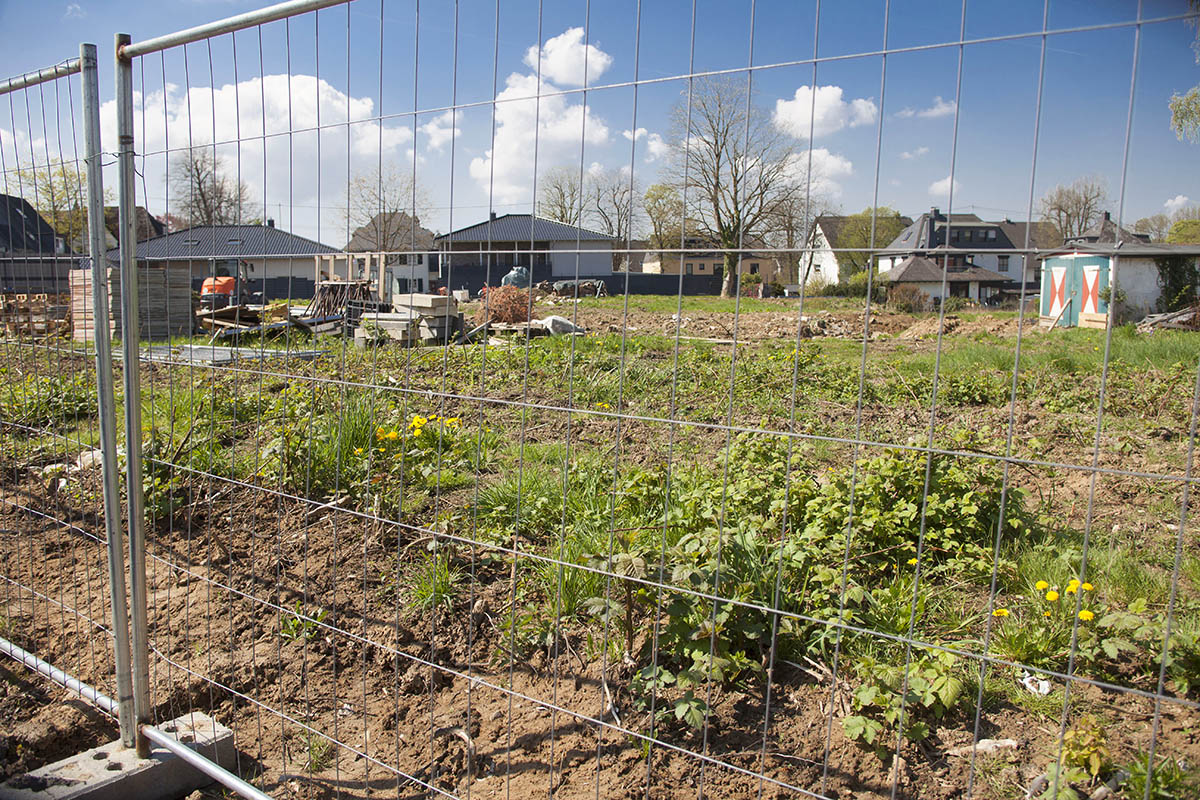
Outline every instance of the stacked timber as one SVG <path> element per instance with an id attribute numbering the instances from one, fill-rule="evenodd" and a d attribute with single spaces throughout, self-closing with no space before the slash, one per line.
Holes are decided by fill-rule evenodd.
<path id="1" fill-rule="evenodd" d="M 138 266 L 138 292 L 139 330 L 141 339 L 156 340 L 191 334 L 193 322 L 191 271 L 187 264 L 160 263 Z M 72 330 L 75 340 L 86 341 L 93 339 L 94 316 L 92 286 L 92 273 L 90 269 L 77 269 L 70 272 Z M 107 272 L 109 301 L 109 330 L 119 335 L 121 324 L 121 309 L 120 270 L 111 267 Z"/>

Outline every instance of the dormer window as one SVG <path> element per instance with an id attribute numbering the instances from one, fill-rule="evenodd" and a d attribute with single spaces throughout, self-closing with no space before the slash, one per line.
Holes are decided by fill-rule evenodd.
<path id="1" fill-rule="evenodd" d="M 190 246 L 199 246 L 199 239 L 185 239 L 183 244 Z"/>
<path id="2" fill-rule="evenodd" d="M 242 239 L 234 237 L 227 239 L 227 244 L 242 244 Z"/>

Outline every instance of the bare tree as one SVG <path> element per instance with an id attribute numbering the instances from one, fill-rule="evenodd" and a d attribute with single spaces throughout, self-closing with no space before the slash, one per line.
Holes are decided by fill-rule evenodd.
<path id="1" fill-rule="evenodd" d="M 1079 236 L 1101 219 L 1107 200 L 1107 189 L 1105 181 L 1098 177 L 1081 177 L 1068 186 L 1060 185 L 1051 190 L 1041 199 L 1040 208 L 1042 218 L 1053 224 L 1063 239 Z"/>
<path id="2" fill-rule="evenodd" d="M 585 188 L 588 200 L 588 216 L 601 231 L 615 238 L 614 247 L 623 250 L 612 255 L 614 270 L 625 271 L 629 262 L 629 254 L 627 250 L 638 211 L 635 199 L 639 193 L 639 186 L 627 176 L 618 170 L 594 173 Z"/>
<path id="3" fill-rule="evenodd" d="M 546 171 L 540 180 L 538 207 L 538 214 L 543 217 L 571 225 L 579 225 L 581 220 L 584 195 L 584 189 L 578 171 L 567 167 L 556 167 Z"/>
<path id="4" fill-rule="evenodd" d="M 82 251 L 86 249 L 87 233 L 86 178 L 76 165 L 56 160 L 50 163 L 18 170 L 18 181 L 10 181 L 21 190 L 40 215 L 71 248 Z M 111 199 L 111 191 L 105 191 L 105 202 Z"/>
<path id="5" fill-rule="evenodd" d="M 352 229 L 350 238 L 355 250 L 362 252 L 401 252 L 432 249 L 432 243 L 420 225 L 419 216 L 428 204 L 423 192 L 416 184 L 411 172 L 386 165 L 381 168 L 353 177 L 347 188 L 345 215 L 348 227 Z"/>
<path id="6" fill-rule="evenodd" d="M 169 172 L 169 191 L 172 210 L 190 226 L 248 223 L 252 215 L 258 215 L 258 210 L 251 207 L 248 185 L 229 174 L 210 146 L 198 145 L 175 156 Z"/>
<path id="7" fill-rule="evenodd" d="M 677 187 L 669 184 L 658 183 L 649 187 L 642 198 L 642 209 L 650 227 L 649 246 L 652 250 L 658 251 L 660 261 L 666 258 L 663 251 L 678 247 L 686 224 L 682 199 Z"/>
<path id="8" fill-rule="evenodd" d="M 807 280 L 813 264 L 813 252 L 819 237 L 817 218 L 837 211 L 835 206 L 808 173 L 807 162 L 802 152 L 793 157 L 791 169 L 791 185 L 787 191 L 781 191 L 765 220 L 763 239 L 767 245 L 778 250 L 773 256 L 779 280 L 788 283 L 802 283 Z"/>
<path id="9" fill-rule="evenodd" d="M 682 100 L 673 111 L 672 137 L 674 155 L 666 170 L 673 183 L 686 188 L 687 212 L 696 222 L 699 232 L 725 251 L 722 296 L 732 296 L 741 252 L 750 240 L 764 232 L 766 221 L 784 193 L 792 190 L 788 174 L 788 162 L 791 150 L 785 136 L 774 126 L 769 114 L 747 97 L 747 81 L 734 78 L 703 78 L 694 82 L 689 106 Z"/>

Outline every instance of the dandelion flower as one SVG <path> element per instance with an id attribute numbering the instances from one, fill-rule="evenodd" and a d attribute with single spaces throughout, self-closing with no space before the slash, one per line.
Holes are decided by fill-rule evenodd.
<path id="1" fill-rule="evenodd" d="M 1040 580 L 1035 584 L 1035 588 L 1039 591 L 1043 591 L 1049 588 L 1049 583 L 1044 580 Z"/>
<path id="2" fill-rule="evenodd" d="M 1076 594 L 1078 587 L 1075 585 L 1069 585 L 1063 590 L 1067 594 Z"/>
<path id="3" fill-rule="evenodd" d="M 1008 617 L 1010 614 L 1009 610 L 1005 608 L 996 608 L 993 612 L 992 616 L 1001 618 Z"/>
<path id="4" fill-rule="evenodd" d="M 1049 611 L 1045 611 L 1043 614 L 1044 617 L 1049 617 L 1051 616 L 1051 612 Z"/>
<path id="5" fill-rule="evenodd" d="M 1094 590 L 1094 586 L 1090 583 L 1084 581 L 1081 588 L 1085 591 L 1090 591 Z"/>
<path id="6" fill-rule="evenodd" d="M 1049 601 L 1053 602 L 1058 600 L 1060 595 L 1057 591 L 1051 590 L 1045 594 L 1045 599 Z"/>
<path id="7" fill-rule="evenodd" d="M 387 433 L 386 438 L 389 440 L 393 441 L 399 438 L 399 432 L 394 429 Z"/>
<path id="8" fill-rule="evenodd" d="M 1078 614 L 1078 618 L 1083 621 L 1091 621 L 1094 617 L 1094 613 L 1087 609 L 1082 609 Z"/>
<path id="9" fill-rule="evenodd" d="M 918 559 L 915 557 L 908 559 L 908 565 L 915 565 L 918 563 Z"/>
<path id="10" fill-rule="evenodd" d="M 364 452 L 362 447 L 359 447 L 355 448 L 354 452 L 356 455 L 360 455 Z"/>

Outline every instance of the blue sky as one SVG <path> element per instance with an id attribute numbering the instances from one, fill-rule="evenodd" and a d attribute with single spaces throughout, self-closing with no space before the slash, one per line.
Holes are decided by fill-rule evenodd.
<path id="1" fill-rule="evenodd" d="M 139 149 L 145 151 L 143 199 L 156 214 L 166 210 L 166 151 L 192 142 L 242 140 L 217 147 L 226 168 L 240 172 L 257 200 L 285 227 L 335 245 L 345 242 L 346 176 L 365 173 L 380 163 L 414 171 L 428 199 L 427 225 L 441 231 L 479 221 L 490 205 L 500 212 L 532 210 L 534 176 L 554 167 L 630 169 L 642 187 L 655 182 L 670 140 L 670 110 L 685 96 L 688 71 L 740 70 L 753 63 L 754 96 L 801 152 L 812 146 L 821 189 L 832 205 L 851 212 L 870 204 L 875 192 L 878 136 L 878 202 L 914 216 L 934 204 L 946 209 L 957 113 L 954 209 L 993 218 L 1027 215 L 1041 42 L 1038 36 L 962 47 L 961 90 L 958 46 L 888 54 L 883 88 L 884 1 L 823 2 L 818 27 L 814 1 L 757 0 L 752 20 L 749 1 L 696 0 L 694 63 L 689 65 L 693 24 L 691 2 L 644 2 L 639 20 L 636 0 L 566 1 L 537 3 L 501 0 L 498 28 L 495 2 L 460 2 L 457 17 L 451 2 L 421 2 L 418 26 L 413 0 L 357 0 L 349 5 L 263 27 L 228 37 L 146 58 L 137 65 Z M 1106 178 L 1117 211 L 1134 54 L 1134 27 L 1049 36 L 1034 195 L 1085 174 Z M 1143 25 L 1123 213 L 1127 220 L 1171 209 L 1170 202 L 1200 202 L 1200 146 L 1179 142 L 1169 128 L 1168 97 L 1200 82 L 1192 28 L 1179 21 Z M 118 29 L 140 39 L 254 8 L 259 2 L 183 0 L 105 2 L 0 0 L 0 27 L 21 44 L 0 48 L 0 74 L 14 74 L 71 56 L 82 39 L 101 45 L 101 96 L 112 98 L 111 42 Z M 891 0 L 887 48 L 915 48 L 958 39 L 964 4 L 934 0 Z M 1041 31 L 1044 3 L 966 1 L 965 32 L 971 40 Z M 52 155 L 69 137 L 69 113 L 60 95 L 44 131 L 37 110 L 31 138 L 23 109 L 0 108 L 0 138 L 8 128 L 9 163 L 30 144 Z M 1049 0 L 1049 29 L 1117 23 L 1137 18 L 1137 3 L 1112 0 Z M 1186 0 L 1144 0 L 1145 19 L 1182 13 Z M 542 43 L 542 99 L 499 103 L 492 141 L 493 99 L 531 98 L 538 92 L 536 47 Z M 814 82 L 817 112 L 812 143 L 807 137 Z M 103 112 L 106 138 L 114 135 L 111 101 Z M 589 89 L 582 91 L 585 54 Z"/>

